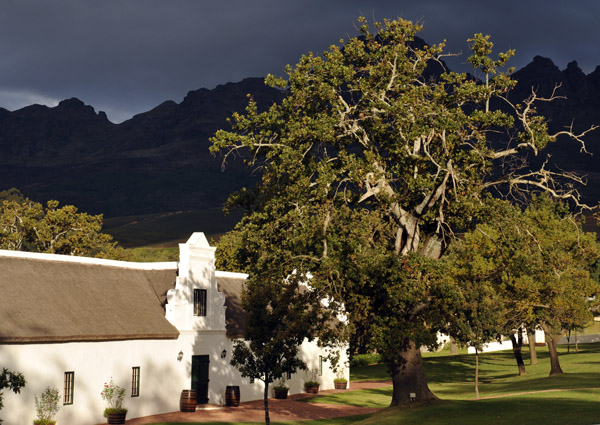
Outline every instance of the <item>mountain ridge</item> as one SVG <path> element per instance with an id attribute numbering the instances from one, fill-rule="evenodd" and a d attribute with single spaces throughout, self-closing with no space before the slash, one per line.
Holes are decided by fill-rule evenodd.
<path id="1" fill-rule="evenodd" d="M 251 182 L 254 177 L 239 161 L 231 163 L 226 173 L 221 172 L 221 159 L 208 154 L 209 138 L 219 129 L 228 126 L 227 119 L 234 112 L 242 112 L 247 104 L 247 94 L 251 94 L 262 110 L 283 98 L 284 92 L 264 85 L 263 78 L 247 78 L 237 83 L 226 83 L 211 89 L 190 90 L 180 103 L 168 100 L 121 123 L 111 123 L 103 111 L 98 111 L 76 98 L 65 99 L 54 107 L 31 105 L 15 111 L 0 109 L 0 190 L 17 187 L 27 196 L 38 201 L 58 199 L 63 203 L 72 203 L 85 211 L 113 216 L 219 207 L 231 192 Z M 556 94 L 567 97 L 556 102 L 539 104 L 538 111 L 546 117 L 552 132 L 570 125 L 573 117 L 575 131 L 600 123 L 600 66 L 586 76 L 574 60 L 562 71 L 548 58 L 536 56 L 531 63 L 513 74 L 519 82 L 509 97 L 518 101 L 529 95 L 533 86 L 540 97 L 550 96 L 555 86 L 559 85 Z M 600 129 L 588 136 L 588 149 L 594 156 L 577 155 L 578 145 L 561 140 L 549 149 L 559 160 L 559 166 L 589 174 L 592 187 L 583 190 L 588 199 L 600 200 L 600 165 L 596 159 L 600 153 Z"/>

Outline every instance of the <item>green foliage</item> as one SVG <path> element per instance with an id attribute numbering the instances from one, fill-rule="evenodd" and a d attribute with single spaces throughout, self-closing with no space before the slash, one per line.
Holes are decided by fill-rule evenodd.
<path id="1" fill-rule="evenodd" d="M 138 247 L 136 248 L 128 248 L 123 250 L 125 258 L 129 261 L 136 262 L 156 262 L 179 261 L 179 247 Z"/>
<path id="2" fill-rule="evenodd" d="M 2 389 L 8 389 L 12 391 L 16 394 L 20 393 L 20 390 L 25 387 L 26 381 L 22 373 L 14 372 L 4 367 L 1 375 L 0 373 L 0 411 L 3 407 L 3 396 Z M 3 422 L 0 418 L 0 424 Z"/>
<path id="3" fill-rule="evenodd" d="M 311 339 L 315 328 L 320 321 L 318 295 L 303 285 L 305 277 L 297 272 L 284 280 L 271 281 L 265 273 L 260 276 L 248 278 L 247 287 L 242 296 L 242 305 L 247 314 L 244 324 L 244 340 L 235 340 L 231 364 L 240 370 L 242 376 L 262 380 L 267 385 L 282 377 L 288 372 L 293 373 L 299 369 L 306 370 L 306 364 L 298 358 L 299 345 L 307 338 Z"/>
<path id="4" fill-rule="evenodd" d="M 37 416 L 36 425 L 48 425 L 54 423 L 54 417 L 60 409 L 59 403 L 60 401 L 60 393 L 58 389 L 54 387 L 46 387 L 39 399 L 35 394 L 35 405 Z"/>
<path id="5" fill-rule="evenodd" d="M 11 188 L 6 190 L 0 191 L 0 202 L 3 201 L 13 201 L 21 203 L 22 203 L 28 200 L 24 197 L 24 196 L 18 189 L 14 188 Z"/>
<path id="6" fill-rule="evenodd" d="M 501 326 L 497 327 L 496 332 L 512 331 L 522 324 L 534 325 L 538 324 L 556 331 L 581 328 L 592 319 L 590 308 L 591 297 L 595 296 L 600 289 L 600 283 L 590 275 L 600 253 L 595 234 L 583 232 L 579 221 L 569 211 L 566 205 L 552 200 L 546 196 L 538 196 L 533 199 L 524 211 L 498 201 L 490 211 L 488 223 L 480 224 L 477 229 L 465 235 L 464 241 L 459 242 L 449 258 L 454 264 L 454 273 L 458 281 L 467 291 L 486 291 L 487 312 L 495 317 L 493 310 L 500 312 L 505 309 Z"/>
<path id="7" fill-rule="evenodd" d="M 380 354 L 358 354 L 352 356 L 350 360 L 350 367 L 359 367 L 366 366 L 371 364 L 380 363 L 382 360 Z"/>
<path id="8" fill-rule="evenodd" d="M 486 80 L 482 83 L 464 74 L 442 71 L 438 77 L 428 71 L 440 65 L 445 43 L 418 48 L 413 39 L 422 27 L 401 19 L 370 25 L 360 17 L 360 36 L 334 45 L 320 55 L 304 54 L 295 66 L 285 67 L 286 78 L 266 77 L 266 83 L 287 92 L 283 101 L 260 113 L 251 97 L 244 114 L 232 114 L 230 131 L 219 130 L 212 139 L 212 152 L 223 151 L 225 161 L 239 150 L 248 150 L 249 165 L 261 169 L 262 180 L 256 189 L 243 190 L 231 196 L 228 207 L 243 207 L 249 212 L 221 249 L 224 260 L 251 274 L 277 263 L 280 279 L 297 269 L 311 272 L 311 286 L 329 295 L 329 307 L 346 313 L 350 329 L 340 329 L 342 338 L 358 334 L 361 347 L 378 351 L 397 372 L 406 360 L 405 355 L 423 345 L 434 346 L 437 332 L 445 330 L 452 312 L 450 307 L 460 301 L 460 290 L 445 278 L 444 264 L 437 262 L 457 229 L 466 230 L 484 216 L 489 193 L 508 189 L 516 196 L 533 186 L 559 193 L 551 173 L 522 168 L 523 151 L 537 152 L 556 138 L 548 133 L 543 118 L 535 115 L 535 94 L 521 106 L 508 104 L 504 95 L 516 84 L 502 68 L 514 52 L 508 51 L 493 59 L 490 38 L 477 34 L 470 40 L 472 51 L 469 61 Z M 398 373 L 410 375 L 409 366 Z M 577 199 L 574 191 L 565 196 Z"/>
<path id="9" fill-rule="evenodd" d="M 101 233 L 102 223 L 102 215 L 93 216 L 86 213 L 80 213 L 75 206 L 67 205 L 59 208 L 59 201 L 49 201 L 45 207 L 38 203 L 26 199 L 22 201 L 4 201 L 0 207 L 0 248 L 4 249 L 26 251 L 51 253 L 67 255 L 90 256 L 109 258 L 122 258 L 123 253 L 112 240 L 111 236 Z"/>

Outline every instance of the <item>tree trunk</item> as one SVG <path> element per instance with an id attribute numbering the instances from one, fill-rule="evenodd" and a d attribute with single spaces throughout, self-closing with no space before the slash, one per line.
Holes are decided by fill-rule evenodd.
<path id="1" fill-rule="evenodd" d="M 264 401 L 265 419 L 265 423 L 266 425 L 270 425 L 269 407 L 268 404 L 268 393 L 269 383 L 265 381 L 264 396 Z"/>
<path id="2" fill-rule="evenodd" d="M 530 361 L 530 365 L 534 365 L 537 364 L 537 355 L 535 341 L 535 329 L 527 329 L 528 340 L 529 346 Z"/>
<path id="3" fill-rule="evenodd" d="M 510 337 L 512 345 L 513 351 L 517 364 L 519 372 L 519 376 L 522 376 L 526 374 L 526 371 L 521 351 L 522 341 L 520 337 L 518 342 L 515 334 L 511 334 Z"/>
<path id="4" fill-rule="evenodd" d="M 420 350 L 416 348 L 413 342 L 410 342 L 408 348 L 400 354 L 401 361 L 389 364 L 391 372 L 393 384 L 393 389 L 391 406 L 406 404 L 411 403 L 410 393 L 416 394 L 416 401 L 432 400 L 437 398 L 428 387 L 424 371 Z"/>
<path id="5" fill-rule="evenodd" d="M 548 327 L 542 325 L 544 332 L 546 341 L 548 348 L 551 364 L 550 376 L 560 374 L 564 373 L 563 372 L 560 365 L 557 350 L 558 341 L 560 340 L 562 334 L 553 335 Z"/>
<path id="6" fill-rule="evenodd" d="M 458 346 L 454 338 L 450 338 L 450 355 L 458 355 Z"/>
<path id="7" fill-rule="evenodd" d="M 475 395 L 478 400 L 479 396 L 478 380 L 479 376 L 479 353 L 477 348 L 475 348 L 475 353 L 476 357 L 475 358 L 476 362 L 475 367 L 476 365 L 475 376 Z"/>

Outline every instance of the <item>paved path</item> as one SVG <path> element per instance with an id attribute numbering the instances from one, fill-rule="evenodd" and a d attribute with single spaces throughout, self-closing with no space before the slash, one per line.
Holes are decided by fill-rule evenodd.
<path id="1" fill-rule="evenodd" d="M 174 412 L 126 420 L 126 425 L 141 425 L 162 422 L 232 422 L 236 421 L 251 422 L 264 422 L 264 409 L 263 400 L 244 402 L 238 407 L 209 406 L 207 410 L 199 410 L 190 413 Z M 271 421 L 286 421 L 299 420 L 322 419 L 373 413 L 381 409 L 361 407 L 305 402 L 298 401 L 299 399 L 313 396 L 306 394 L 295 394 L 284 400 L 269 398 L 269 409 Z M 391 381 L 368 381 L 364 382 L 351 383 L 352 390 L 377 388 L 392 385 Z M 339 393 L 345 390 L 325 390 L 318 393 L 322 395 Z"/>

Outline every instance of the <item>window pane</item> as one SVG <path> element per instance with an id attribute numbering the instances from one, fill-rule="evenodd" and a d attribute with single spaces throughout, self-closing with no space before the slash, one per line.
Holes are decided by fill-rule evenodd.
<path id="1" fill-rule="evenodd" d="M 67 405 L 69 404 L 73 404 L 74 384 L 74 372 L 65 372 L 64 379 L 64 391 L 63 404 Z"/>
<path id="2" fill-rule="evenodd" d="M 140 367 L 133 367 L 132 370 L 132 382 L 131 389 L 132 387 L 131 397 L 135 397 L 139 396 L 140 376 Z"/>
<path id="3" fill-rule="evenodd" d="M 194 316 L 206 316 L 207 294 L 207 290 L 203 289 L 194 289 Z"/>

